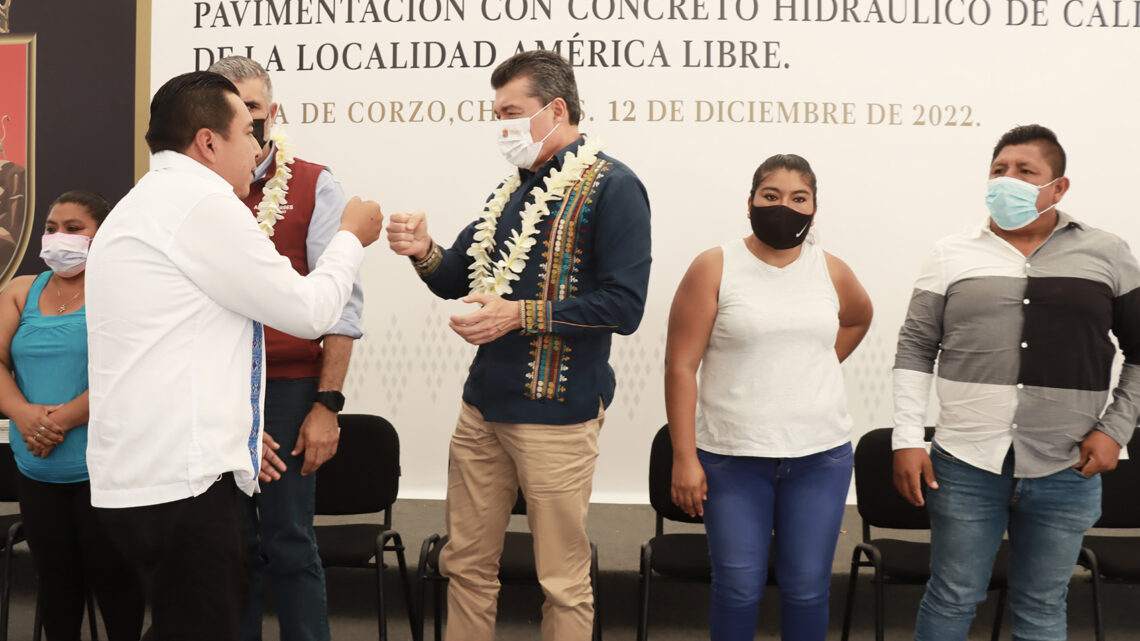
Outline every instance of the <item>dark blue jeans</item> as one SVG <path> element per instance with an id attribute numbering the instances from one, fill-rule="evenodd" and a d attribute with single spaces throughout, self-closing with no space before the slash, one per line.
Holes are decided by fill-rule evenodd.
<path id="1" fill-rule="evenodd" d="M 710 633 L 712 641 L 751 641 L 755 634 L 759 605 L 768 576 L 768 561 L 774 534 L 776 573 L 781 599 L 781 638 L 787 641 L 823 641 L 826 636 L 833 560 L 853 467 L 853 452 L 849 442 L 829 450 L 804 457 L 781 459 L 719 455 L 697 450 L 707 478 L 708 497 L 703 507 L 712 569 L 712 591 L 710 613 Z"/>
<path id="2" fill-rule="evenodd" d="M 316 475 L 302 477 L 300 473 L 304 454 L 293 458 L 289 453 L 296 443 L 301 425 L 312 407 L 318 383 L 316 378 L 268 380 L 265 393 L 266 430 L 281 446 L 277 453 L 288 467 L 280 480 L 261 484 L 261 492 L 251 499 L 241 494 L 251 572 L 252 602 L 241 622 L 241 641 L 257 641 L 261 639 L 264 580 L 268 580 L 272 587 L 282 641 L 328 641 L 330 637 L 328 624 L 325 580 L 313 529 Z"/>
<path id="3" fill-rule="evenodd" d="M 939 489 L 927 492 L 927 507 L 931 524 L 931 577 L 920 605 L 915 637 L 919 641 L 965 641 L 977 604 L 984 600 L 998 546 L 1008 528 L 1010 547 L 1008 573 L 1012 636 L 1015 641 L 1062 641 L 1067 638 L 1066 603 L 1068 588 L 1084 535 L 1100 516 L 1101 480 L 1098 474 L 1088 478 L 1071 467 L 1041 478 L 1015 478 L 1013 449 L 1006 457 L 1001 475 L 976 468 L 945 453 L 935 444 L 931 456 Z"/>

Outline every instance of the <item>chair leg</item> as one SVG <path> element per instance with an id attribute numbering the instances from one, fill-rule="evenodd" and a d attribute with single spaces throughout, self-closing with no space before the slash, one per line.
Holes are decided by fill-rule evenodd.
<path id="1" fill-rule="evenodd" d="M 1005 606 L 1008 596 L 1008 588 L 1003 586 L 999 591 L 994 623 L 991 636 L 991 641 L 999 641 L 1001 631 L 1004 617 Z"/>
<path id="2" fill-rule="evenodd" d="M 418 636 L 414 633 L 413 638 L 422 641 L 425 627 L 426 609 L 426 596 L 427 588 L 425 576 L 422 570 L 418 572 L 418 586 L 417 619 L 416 623 Z"/>
<path id="3" fill-rule="evenodd" d="M 1092 591 L 1094 631 L 1096 641 L 1104 641 L 1105 637 L 1100 590 L 1100 581 L 1099 564 L 1095 554 L 1090 548 L 1082 547 L 1078 563 L 1087 567 L 1090 572 L 1091 587 Z"/>
<path id="4" fill-rule="evenodd" d="M 421 546 L 420 554 L 417 566 L 417 576 L 419 587 L 417 606 L 417 637 L 414 633 L 413 638 L 422 641 L 424 637 L 424 630 L 426 614 L 427 587 L 428 577 L 428 558 L 432 548 L 439 539 L 438 534 L 433 534 L 426 539 Z"/>
<path id="5" fill-rule="evenodd" d="M 640 599 L 637 626 L 637 641 L 647 641 L 649 622 L 649 599 L 650 593 L 652 548 L 651 543 L 647 542 L 642 547 L 641 551 L 640 576 Z"/>
<path id="6" fill-rule="evenodd" d="M 11 584 L 12 572 L 12 550 L 15 539 L 19 537 L 22 527 L 22 523 L 17 522 L 10 527 L 5 544 L 5 569 L 2 590 L 0 597 L 0 641 L 7 641 L 8 633 Z"/>
<path id="7" fill-rule="evenodd" d="M 416 605 L 413 596 L 410 577 L 408 573 L 404 547 L 400 535 L 393 531 L 388 531 L 388 538 L 392 545 L 384 549 L 396 552 L 397 559 L 404 595 L 405 603 L 413 641 L 422 641 L 422 631 L 417 624 Z"/>
<path id="8" fill-rule="evenodd" d="M 852 561 L 849 576 L 849 580 L 845 604 L 841 636 L 841 641 L 848 641 L 852 619 L 856 593 L 856 587 L 862 552 L 857 546 L 853 553 Z"/>
<path id="9" fill-rule="evenodd" d="M 443 579 L 436 582 L 434 589 L 434 635 L 435 641 L 442 641 L 443 637 L 443 612 L 446 607 L 446 598 L 447 580 Z"/>
<path id="10" fill-rule="evenodd" d="M 379 641 L 387 641 L 387 623 L 386 600 L 384 596 L 383 575 L 384 566 L 383 559 L 383 555 L 386 543 L 389 538 L 390 531 L 385 530 L 378 535 L 376 540 L 375 547 L 377 592 L 377 611 L 378 635 Z"/>
<path id="11" fill-rule="evenodd" d="M 416 623 L 421 620 L 417 615 L 416 610 L 416 605 L 412 588 L 411 578 L 408 571 L 403 549 L 397 555 L 406 603 L 407 616 L 408 616 L 413 641 L 422 641 L 422 628 Z"/>
<path id="12" fill-rule="evenodd" d="M 874 577 L 875 613 L 875 629 L 876 641 L 884 641 L 885 637 L 885 615 L 884 582 L 880 566 L 876 566 Z"/>
<path id="13" fill-rule="evenodd" d="M 1100 592 L 1100 580 L 1098 574 L 1093 574 L 1092 581 L 1094 627 L 1096 641 L 1105 641 L 1105 633 Z"/>
<path id="14" fill-rule="evenodd" d="M 415 606 L 413 601 L 402 539 L 398 533 L 392 530 L 384 530 L 376 539 L 377 600 L 378 633 L 380 641 L 384 641 L 388 638 L 386 600 L 384 596 L 383 577 L 383 552 L 388 551 L 395 552 L 398 564 L 412 637 L 414 641 L 419 641 L 417 621 L 415 614 Z"/>

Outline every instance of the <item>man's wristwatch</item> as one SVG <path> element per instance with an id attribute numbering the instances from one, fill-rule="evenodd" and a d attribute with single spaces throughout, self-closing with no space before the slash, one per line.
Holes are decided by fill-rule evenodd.
<path id="1" fill-rule="evenodd" d="M 339 412 L 343 409 L 345 401 L 344 395 L 340 391 L 332 390 L 327 391 L 318 391 L 315 396 L 314 402 L 319 403 L 323 405 L 333 412 Z"/>

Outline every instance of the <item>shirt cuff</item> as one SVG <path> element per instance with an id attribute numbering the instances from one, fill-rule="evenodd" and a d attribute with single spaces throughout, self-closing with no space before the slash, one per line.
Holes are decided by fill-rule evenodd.
<path id="1" fill-rule="evenodd" d="M 549 333 L 551 325 L 551 307 L 546 300 L 522 300 L 520 312 L 523 332 L 530 334 L 538 334 Z"/>
<path id="2" fill-rule="evenodd" d="M 892 450 L 915 448 L 925 448 L 926 442 L 924 438 L 925 434 L 925 426 L 904 426 L 896 425 L 892 432 Z"/>
<path id="3" fill-rule="evenodd" d="M 893 389 L 895 410 L 894 421 L 895 426 L 892 435 L 892 449 L 916 448 L 925 446 L 925 433 L 926 411 L 933 375 L 928 373 L 896 368 L 893 372 Z"/>
<path id="4" fill-rule="evenodd" d="M 442 251 L 438 245 L 433 242 L 432 246 L 427 255 L 423 259 L 418 261 L 411 257 L 413 265 L 418 275 L 423 276 L 427 275 L 435 271 L 439 266 L 442 260 Z"/>
<path id="5" fill-rule="evenodd" d="M 359 328 L 359 322 L 346 321 L 343 317 L 332 329 L 326 332 L 325 336 L 332 335 L 337 335 L 346 336 L 355 340 L 362 338 L 363 332 Z"/>

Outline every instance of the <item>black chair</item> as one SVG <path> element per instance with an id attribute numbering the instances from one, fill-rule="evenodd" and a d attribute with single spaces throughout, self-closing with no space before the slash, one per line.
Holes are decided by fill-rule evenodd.
<path id="1" fill-rule="evenodd" d="M 911 505 L 897 492 L 893 482 L 893 454 L 890 428 L 880 428 L 864 434 L 855 449 L 854 471 L 858 509 L 862 522 L 862 542 L 856 544 L 852 559 L 841 638 L 846 641 L 849 637 L 859 570 L 863 567 L 874 567 L 875 631 L 877 641 L 884 640 L 885 615 L 884 584 L 918 585 L 926 583 L 930 576 L 930 540 L 914 541 L 895 538 L 872 538 L 871 527 L 914 531 L 930 529 L 926 508 Z M 1000 592 L 991 638 L 995 641 L 999 638 L 1006 599 L 1008 542 L 1003 540 L 996 557 L 989 588 Z M 928 442 L 933 438 L 933 428 L 927 428 L 925 437 Z"/>
<path id="2" fill-rule="evenodd" d="M 671 497 L 673 453 L 668 424 L 658 430 L 651 445 L 649 469 L 649 486 L 650 502 L 655 511 L 655 536 L 642 545 L 639 575 L 640 595 L 637 635 L 637 641 L 646 641 L 648 636 L 650 589 L 653 581 L 666 582 L 711 583 L 711 564 L 706 533 L 664 533 L 665 520 L 686 523 L 703 523 L 703 517 L 690 517 L 674 504 Z M 775 548 L 772 544 L 769 555 L 767 585 L 776 585 L 776 578 L 774 556 Z"/>
<path id="3" fill-rule="evenodd" d="M 432 534 L 422 544 L 418 567 L 420 586 L 418 634 L 423 639 L 426 598 L 429 582 L 432 586 L 434 637 L 436 641 L 442 641 L 443 625 L 443 611 L 445 607 L 448 578 L 439 573 L 439 554 L 449 539 L 446 535 Z M 539 584 L 535 563 L 532 533 L 527 532 L 506 532 L 503 549 L 500 559 L 499 580 L 501 584 Z M 598 555 L 596 545 L 591 541 L 591 557 L 590 578 L 594 596 L 593 641 L 602 641 L 602 635 L 599 587 Z M 526 515 L 526 503 L 521 488 L 511 514 Z"/>
<path id="4" fill-rule="evenodd" d="M 704 523 L 701 517 L 690 517 L 672 502 L 671 493 L 673 452 L 667 424 L 656 433 L 651 446 L 649 469 L 649 488 L 650 502 L 656 513 L 655 536 L 642 545 L 639 575 L 640 597 L 637 630 L 637 641 L 645 641 L 648 637 L 650 589 L 653 580 L 698 583 L 711 583 L 711 569 L 706 533 L 664 533 L 664 520 L 686 523 Z"/>
<path id="5" fill-rule="evenodd" d="M 315 514 L 320 515 L 362 515 L 383 512 L 383 523 L 367 522 L 332 525 L 319 525 L 314 528 L 323 567 L 372 568 L 376 571 L 378 631 L 380 641 L 387 640 L 387 614 L 384 595 L 383 552 L 394 552 L 398 563 L 413 639 L 418 640 L 415 609 L 402 541 L 398 532 L 392 529 L 391 507 L 397 497 L 400 472 L 398 435 L 390 422 L 378 416 L 358 414 L 341 414 L 338 419 L 341 430 L 337 454 L 318 470 L 316 482 Z"/>
<path id="6" fill-rule="evenodd" d="M 1094 604 L 1094 627 L 1097 641 L 1104 641 L 1105 637 L 1100 590 L 1102 581 L 1123 584 L 1140 584 L 1140 534 L 1134 533 L 1130 536 L 1114 536 L 1098 534 L 1086 535 L 1078 564 L 1090 569 Z M 1102 475 L 1102 514 L 1093 529 L 1140 529 L 1140 506 L 1135 495 L 1140 486 L 1140 461 L 1134 459 L 1140 456 L 1140 445 L 1137 440 L 1140 430 L 1136 431 L 1128 447 L 1129 459 L 1119 461 L 1117 468 Z"/>

